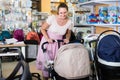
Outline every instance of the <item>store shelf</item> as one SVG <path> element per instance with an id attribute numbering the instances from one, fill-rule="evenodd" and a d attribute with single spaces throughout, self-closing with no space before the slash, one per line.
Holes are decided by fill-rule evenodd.
<path id="1" fill-rule="evenodd" d="M 86 24 L 89 25 L 100 26 L 120 26 L 120 24 Z"/>
<path id="2" fill-rule="evenodd" d="M 64 1 L 51 1 L 51 3 L 62 3 Z"/>
<path id="3" fill-rule="evenodd" d="M 120 0 L 93 0 L 89 1 L 77 4 L 80 6 L 87 6 L 91 5 L 92 6 L 97 6 L 99 4 L 111 4 L 115 3 L 120 2 Z M 111 27 L 114 26 L 112 27 L 116 26 L 120 26 L 120 24 L 89 24 L 85 23 L 87 24 L 80 24 L 78 25 L 87 26 L 96 26 L 107 27 Z M 91 7 L 93 8 L 95 7 Z"/>
<path id="4" fill-rule="evenodd" d="M 90 27 L 95 25 L 82 24 L 76 24 L 73 26 L 78 27 Z"/>
<path id="5" fill-rule="evenodd" d="M 51 0 L 50 3 L 51 7 L 50 5 L 51 9 L 51 11 L 50 9 L 51 14 L 57 14 L 57 6 L 61 3 L 66 3 L 67 5 L 66 0 Z"/>
<path id="6" fill-rule="evenodd" d="M 75 24 L 75 26 L 76 26 L 80 27 L 78 26 L 83 27 L 88 27 L 95 26 L 108 27 L 113 27 L 120 26 L 120 24 Z"/>
<path id="7" fill-rule="evenodd" d="M 32 10 L 34 10 L 40 11 L 40 0 L 32 0 L 32 8 L 31 6 Z"/>
<path id="8" fill-rule="evenodd" d="M 86 27 L 84 28 L 89 27 L 91 28 L 91 32 L 94 33 L 100 33 L 98 32 L 105 30 L 103 29 L 107 30 L 105 29 L 111 29 L 120 31 L 120 24 L 114 24 L 110 23 L 112 24 L 108 24 L 100 23 L 92 24 L 85 22 L 88 20 L 83 21 L 79 20 L 76 19 L 81 19 L 85 17 L 82 17 L 77 14 L 76 15 L 75 19 L 74 22 L 75 20 L 75 25 L 74 26 L 79 28 L 82 27 Z M 84 8 L 82 7 L 89 8 L 90 8 L 91 13 L 92 13 L 96 14 L 99 8 L 100 7 L 105 5 L 106 6 L 113 6 L 111 5 L 116 6 L 114 5 L 118 6 L 120 2 L 120 0 L 91 0 L 86 2 L 80 3 L 77 4 L 77 5 L 80 9 L 81 7 Z M 83 15 L 82 13 L 81 15 Z M 88 17 L 88 14 L 87 15 Z"/>
<path id="9" fill-rule="evenodd" d="M 111 1 L 111 3 L 116 2 L 120 2 L 120 0 L 90 0 L 92 1 L 88 1 L 83 3 L 79 3 L 79 7 L 80 6 L 88 5 L 86 6 L 90 5 L 93 5 L 104 4 L 109 4 Z M 109 3 L 108 3 L 108 2 L 109 2 Z"/>
<path id="10" fill-rule="evenodd" d="M 25 25 L 29 25 L 31 21 L 31 8 L 32 4 L 31 0 L 3 0 L 1 1 L 0 2 L 1 2 L 0 6 L 2 6 L 0 10 L 0 23 L 3 31 L 4 30 L 9 30 L 11 32 L 15 30 L 13 29 L 21 29 L 28 30 L 28 27 L 30 27 Z M 2 4 L 3 3 L 5 4 Z"/>

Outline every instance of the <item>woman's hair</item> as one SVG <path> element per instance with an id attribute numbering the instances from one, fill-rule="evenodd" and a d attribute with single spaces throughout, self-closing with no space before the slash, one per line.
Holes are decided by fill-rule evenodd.
<path id="1" fill-rule="evenodd" d="M 60 7 L 61 8 L 66 8 L 68 12 L 68 6 L 64 3 L 60 3 L 57 9 L 58 11 Z"/>

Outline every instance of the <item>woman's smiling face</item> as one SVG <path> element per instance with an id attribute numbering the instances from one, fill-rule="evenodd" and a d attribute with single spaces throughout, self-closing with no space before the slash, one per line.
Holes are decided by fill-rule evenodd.
<path id="1" fill-rule="evenodd" d="M 67 18 L 68 12 L 69 11 L 65 8 L 61 7 L 62 8 L 59 8 L 58 12 L 59 18 L 63 19 Z"/>

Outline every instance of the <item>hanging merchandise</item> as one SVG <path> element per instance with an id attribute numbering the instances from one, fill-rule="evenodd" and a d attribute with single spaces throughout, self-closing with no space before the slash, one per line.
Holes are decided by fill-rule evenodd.
<path id="1" fill-rule="evenodd" d="M 26 12 L 27 22 L 30 23 L 32 22 L 31 15 L 32 17 L 31 9 L 28 9 Z"/>
<path id="2" fill-rule="evenodd" d="M 20 1 L 19 0 L 15 0 L 14 3 L 14 7 L 20 7 Z"/>
<path id="3" fill-rule="evenodd" d="M 78 0 L 70 0 L 71 3 L 78 3 Z"/>
<path id="4" fill-rule="evenodd" d="M 21 7 L 25 8 L 29 8 L 32 7 L 32 1 L 30 0 L 21 0 Z"/>
<path id="5" fill-rule="evenodd" d="M 73 16 L 74 12 L 74 8 L 72 4 L 73 3 L 68 3 L 69 12 L 68 17 L 69 15 L 69 19 L 70 17 L 73 22 L 74 20 L 74 14 Z"/>
<path id="6" fill-rule="evenodd" d="M 25 29 L 27 23 L 29 25 L 31 22 L 31 4 L 32 6 L 31 0 L 2 0 L 2 1 L 0 0 L 0 22 L 2 26 L 2 29 L 5 30 L 10 30 L 11 32 L 15 29 Z"/>

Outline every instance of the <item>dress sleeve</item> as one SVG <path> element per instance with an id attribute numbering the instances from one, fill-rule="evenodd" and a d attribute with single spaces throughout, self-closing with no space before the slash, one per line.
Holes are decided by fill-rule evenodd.
<path id="1" fill-rule="evenodd" d="M 48 15 L 48 19 L 47 17 L 46 22 L 50 25 L 51 25 L 53 17 L 53 15 L 49 16 Z"/>

